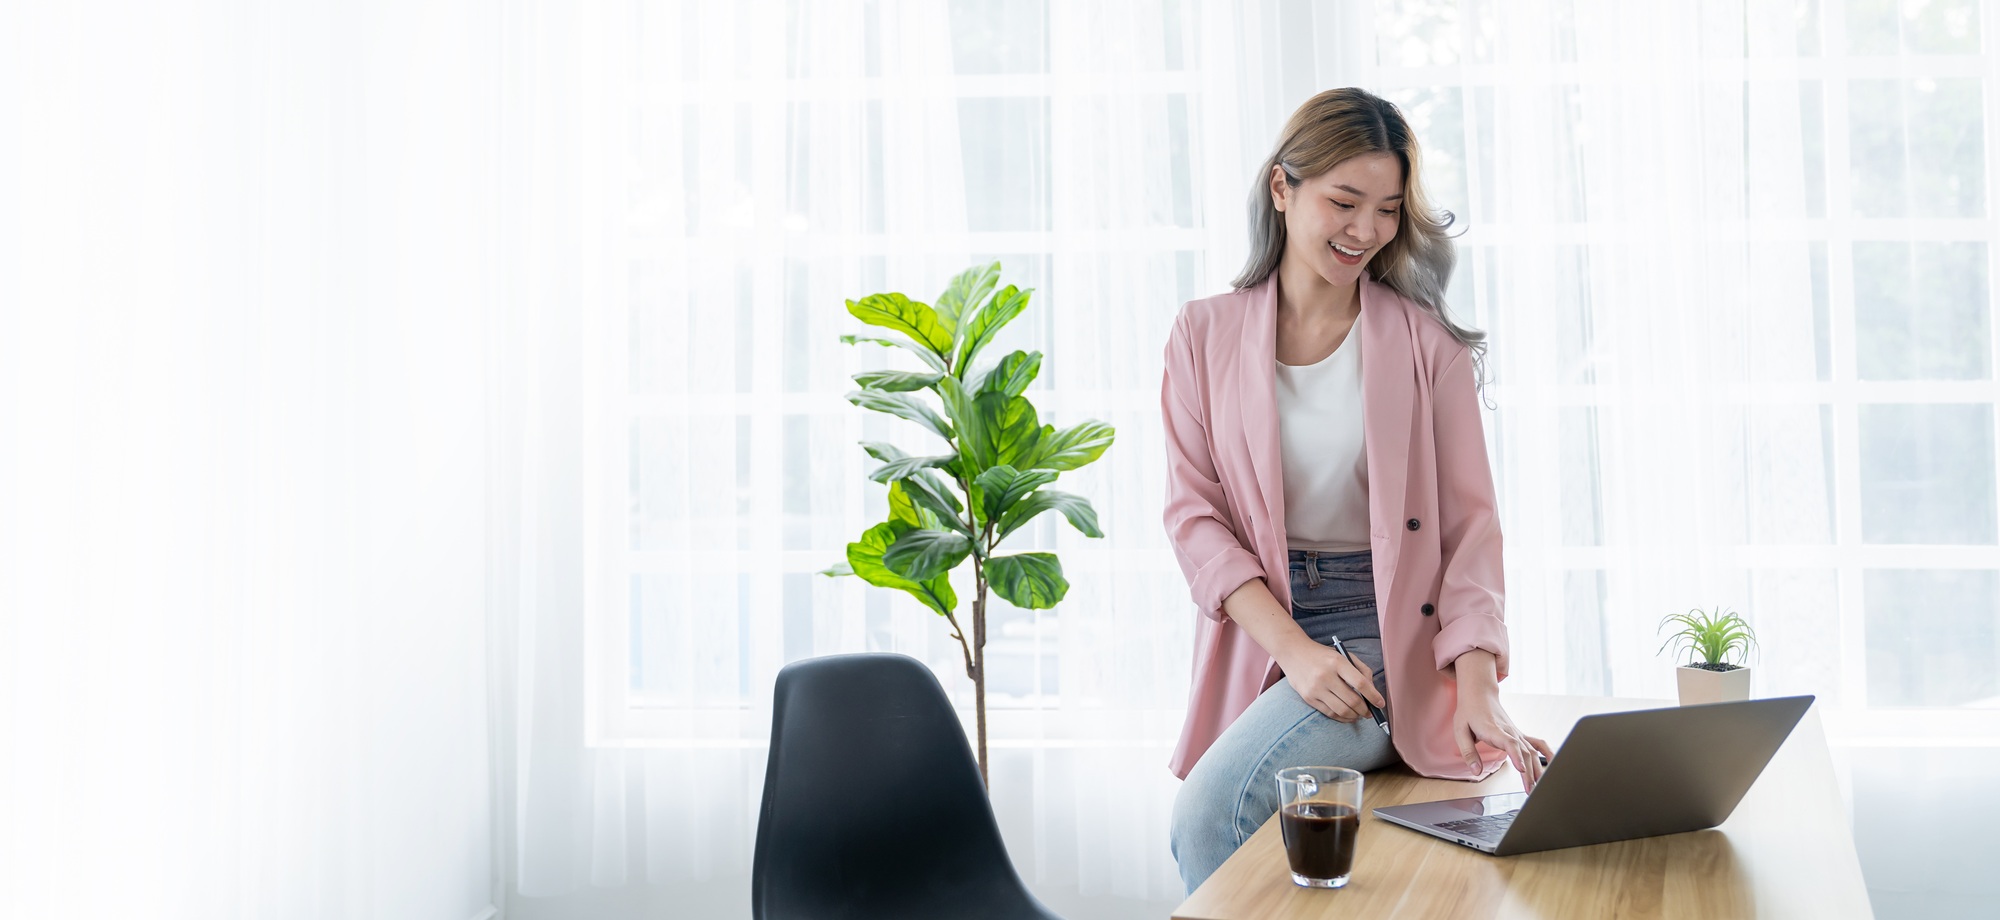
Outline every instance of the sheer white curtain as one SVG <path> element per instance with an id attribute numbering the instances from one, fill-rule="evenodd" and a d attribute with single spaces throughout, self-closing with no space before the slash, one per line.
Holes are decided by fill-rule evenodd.
<path id="1" fill-rule="evenodd" d="M 512 803 L 502 841 L 519 911 L 560 914 L 575 902 L 540 900 L 583 889 L 673 885 L 672 902 L 692 912 L 743 912 L 769 710 L 758 708 L 782 663 L 809 654 L 892 646 L 934 660 L 943 646 L 933 623 L 901 611 L 892 624 L 850 587 L 813 578 L 860 529 L 861 464 L 841 448 L 853 439 L 839 397 L 846 374 L 868 365 L 836 337 L 850 328 L 840 303 L 900 279 L 916 292 L 967 262 L 956 98 L 934 90 L 952 71 L 942 3 L 522 4 L 507 47 L 523 103 L 506 136 L 526 154 L 511 165 L 519 258 L 505 316 L 489 338 L 496 389 L 495 588 L 500 677 L 512 716 L 502 724 L 502 782 Z"/>
<path id="2" fill-rule="evenodd" d="M 1492 70 L 1451 87 L 1468 134 L 1483 135 L 1464 183 L 1469 227 L 1458 288 L 1492 334 L 1491 367 L 1497 379 L 1493 454 L 1508 534 L 1509 618 L 1523 688 L 1672 697 L 1671 663 L 1656 657 L 1655 625 L 1663 614 L 1724 603 L 1753 618 L 1767 646 L 1756 673 L 1759 692 L 1816 692 L 1837 701 L 1840 651 L 1831 573 L 1799 564 L 1833 537 L 1821 413 L 1808 388 L 1815 380 L 1815 332 L 1795 13 L 1792 3 L 1714 4 L 1697 9 L 1579 4 L 1518 11 L 1474 10 L 1462 34 L 1476 37 L 1458 73 Z"/>
<path id="3" fill-rule="evenodd" d="M 814 575 L 884 511 L 858 439 L 913 442 L 912 432 L 846 404 L 849 374 L 895 363 L 887 350 L 839 343 L 839 334 L 863 331 L 842 301 L 896 289 L 927 302 L 965 265 L 997 258 L 1036 301 L 995 348 L 1037 348 L 1050 355 L 1033 395 L 1049 423 L 1099 417 L 1120 427 L 1120 443 L 1095 467 L 1067 478 L 1117 529 L 1092 545 L 1046 525 L 1027 539 L 1062 552 L 1076 588 L 1058 612 L 994 612 L 994 798 L 1016 860 L 1038 890 L 1072 898 L 1172 899 L 1179 889 L 1163 840 L 1171 780 L 1162 767 L 1184 697 L 1189 629 L 1180 586 L 1157 528 L 1157 353 L 1174 306 L 1203 287 L 1206 208 L 1192 173 L 1210 165 L 1201 149 L 1200 12 L 1187 3 L 981 4 L 932 2 L 586 5 L 574 18 L 527 6 L 507 48 L 525 104 L 507 136 L 524 150 L 506 184 L 526 190 L 508 224 L 524 228 L 505 318 L 494 325 L 496 622 L 509 718 L 500 729 L 514 909 L 558 913 L 596 888 L 671 891 L 676 903 L 744 910 L 772 678 L 787 660 L 884 648 L 929 661 L 952 693 L 971 699 L 943 621 L 888 593 Z"/>
<path id="4" fill-rule="evenodd" d="M 1383 6 L 1373 19 L 1377 51 L 1359 79 L 1403 105 L 1417 125 L 1440 197 L 1467 219 L 1452 304 L 1492 334 L 1492 449 L 1508 541 L 1509 613 L 1518 688 L 1671 697 L 1671 662 L 1655 653 L 1661 615 L 1723 604 L 1747 615 L 1762 639 L 1752 692 L 1818 694 L 1837 733 L 1848 727 L 1886 743 L 2000 732 L 1991 712 L 2000 693 L 2000 584 L 1996 584 L 1989 194 L 1993 150 L 1984 141 L 1996 68 L 1991 7 L 1975 2 L 1708 2 L 1676 6 L 1440 0 Z M 1886 706 L 1910 710 L 1892 721 L 1867 715 Z"/>
<path id="5" fill-rule="evenodd" d="M 385 918 L 471 920 L 494 913 L 485 660 L 482 320 L 492 289 L 491 59 L 472 4 L 180 3 L 0 4 L 0 541 L 0 914 L 10 917 Z"/>
<path id="6" fill-rule="evenodd" d="M 509 22 L 506 71 L 524 103 L 503 137 L 514 203 L 506 315 L 490 336 L 495 393 L 494 543 L 506 859 L 520 916 L 557 916 L 603 890 L 637 893 L 617 905 L 743 912 L 772 680 L 783 663 L 815 655 L 890 649 L 925 659 L 963 705 L 972 698 L 944 623 L 898 595 L 813 575 L 884 510 L 857 440 L 915 441 L 907 425 L 845 404 L 850 373 L 898 364 L 896 352 L 836 341 L 861 330 L 841 302 L 886 289 L 927 301 L 965 264 L 997 258 L 1037 298 L 1000 344 L 1047 353 L 1033 396 L 1047 421 L 1109 420 L 1120 438 L 1104 459 L 1062 481 L 1097 504 L 1107 537 L 1088 541 L 1052 521 L 1026 538 L 1060 553 L 1075 587 L 1058 610 L 993 612 L 994 801 L 1013 856 L 1032 886 L 1060 910 L 1153 913 L 1179 895 L 1164 836 L 1173 783 L 1162 767 L 1185 697 L 1192 612 L 1158 527 L 1157 386 L 1163 330 L 1182 301 L 1220 291 L 1241 264 L 1250 174 L 1292 109 L 1321 88 L 1361 84 L 1397 101 L 1416 125 L 1433 194 L 1466 228 L 1450 303 L 1459 317 L 1492 333 L 1489 437 L 1506 529 L 1515 690 L 1672 696 L 1672 661 L 1654 654 L 1661 615 L 1721 603 L 1748 614 L 1763 638 L 1756 693 L 1814 692 L 1833 705 L 1961 705 L 1977 699 L 1993 647 L 1991 372 L 1982 233 L 1985 166 L 1977 101 L 1991 64 L 1957 6 L 1708 2 L 1647 10 L 1622 3 L 1048 2 L 517 5 Z M 1897 643 L 1925 601 L 1972 605 L 1939 626 L 1953 652 Z M 1936 659 L 1956 678 L 1909 676 Z"/>

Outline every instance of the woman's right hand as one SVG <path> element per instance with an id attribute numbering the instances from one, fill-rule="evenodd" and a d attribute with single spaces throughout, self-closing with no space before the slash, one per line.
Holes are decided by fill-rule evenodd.
<path id="1" fill-rule="evenodd" d="M 1272 655 L 1298 695 L 1322 714 L 1340 721 L 1349 722 L 1369 716 L 1364 699 L 1386 709 L 1386 702 L 1374 685 L 1374 673 L 1367 665 L 1314 641 L 1300 627 L 1287 608 L 1277 602 L 1262 577 L 1247 580 L 1223 600 L 1224 612 L 1253 638 L 1263 649 L 1276 650 Z"/>
<path id="2" fill-rule="evenodd" d="M 1338 721 L 1349 722 L 1370 717 L 1364 700 L 1386 709 L 1386 701 L 1375 686 L 1373 670 L 1364 663 L 1346 656 L 1331 648 L 1307 639 L 1294 645 L 1279 665 L 1295 692 L 1313 708 Z"/>

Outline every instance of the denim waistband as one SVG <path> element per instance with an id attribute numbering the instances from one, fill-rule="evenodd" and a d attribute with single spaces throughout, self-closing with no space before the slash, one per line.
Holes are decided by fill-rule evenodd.
<path id="1" fill-rule="evenodd" d="M 1363 572 L 1372 571 L 1372 550 L 1362 550 L 1344 553 L 1336 552 L 1290 549 L 1288 553 L 1288 563 L 1294 567 L 1303 567 L 1308 561 L 1316 561 L 1321 571 L 1340 571 Z"/>

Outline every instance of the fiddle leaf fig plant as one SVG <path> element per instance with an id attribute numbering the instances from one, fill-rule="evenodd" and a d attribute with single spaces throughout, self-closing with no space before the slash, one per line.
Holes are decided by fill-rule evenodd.
<path id="1" fill-rule="evenodd" d="M 1031 290 L 999 285 L 1001 267 L 998 261 L 969 268 L 955 277 L 930 306 L 896 293 L 875 294 L 847 303 L 848 312 L 866 324 L 897 334 L 888 338 L 844 334 L 841 341 L 900 349 L 913 354 L 928 371 L 873 370 L 853 375 L 859 388 L 846 395 L 853 405 L 905 419 L 943 443 L 941 449 L 915 456 L 884 442 L 862 442 L 863 449 L 880 464 L 869 477 L 888 486 L 888 519 L 869 528 L 847 548 L 846 560 L 819 573 L 830 576 L 856 575 L 872 585 L 904 591 L 945 619 L 961 645 L 967 674 L 975 686 L 978 761 L 983 781 L 988 772 L 985 694 L 986 601 L 989 590 L 1016 607 L 1047 610 L 1062 601 L 1069 587 L 1057 555 L 1047 552 L 1000 553 L 1001 542 L 1046 511 L 1056 511 L 1086 537 L 1102 537 L 1094 507 L 1082 496 L 1047 488 L 1059 475 L 1096 461 L 1114 442 L 1114 427 L 1094 419 L 1060 429 L 1042 422 L 1025 392 L 1042 365 L 1042 353 L 1015 350 L 975 370 L 982 351 L 1028 306 Z M 969 561 L 973 570 L 969 638 L 949 575 Z"/>

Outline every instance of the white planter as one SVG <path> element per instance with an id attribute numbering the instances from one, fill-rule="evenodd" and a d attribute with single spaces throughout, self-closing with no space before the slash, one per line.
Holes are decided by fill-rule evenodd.
<path id="1" fill-rule="evenodd" d="M 1748 700 L 1750 685 L 1750 667 L 1740 667 L 1727 671 L 1713 671 L 1687 666 L 1677 668 L 1679 704 L 1685 706 L 1721 702 Z"/>

